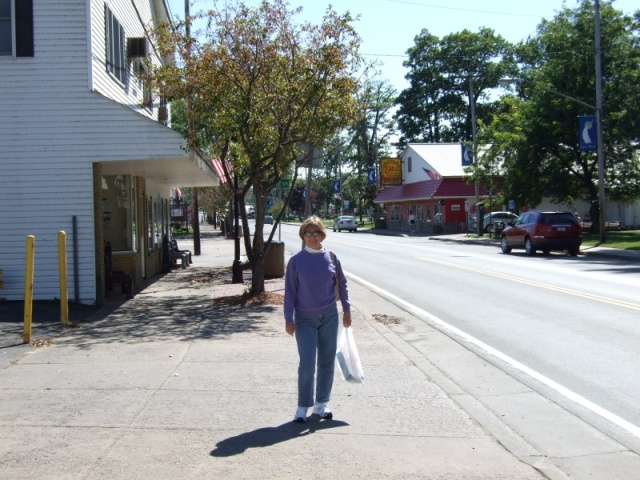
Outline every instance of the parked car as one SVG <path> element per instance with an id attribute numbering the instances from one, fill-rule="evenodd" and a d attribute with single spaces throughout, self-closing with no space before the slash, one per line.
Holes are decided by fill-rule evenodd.
<path id="1" fill-rule="evenodd" d="M 348 230 L 356 233 L 358 225 L 355 216 L 340 216 L 335 219 L 333 226 L 333 231 L 336 232 L 336 231 L 340 232 L 343 230 Z"/>
<path id="2" fill-rule="evenodd" d="M 503 253 L 508 254 L 515 248 L 523 248 L 528 255 L 534 255 L 538 249 L 547 255 L 551 250 L 566 250 L 570 256 L 578 255 L 582 239 L 582 231 L 579 223 L 572 213 L 568 212 L 534 211 L 529 211 L 518 217 L 512 226 L 506 228 L 501 235 L 501 248 Z"/>
<path id="3" fill-rule="evenodd" d="M 272 215 L 265 215 L 264 218 L 264 224 L 271 224 L 271 226 L 274 222 L 274 219 Z"/>
<path id="4" fill-rule="evenodd" d="M 503 223 L 504 227 L 510 226 L 518 217 L 517 215 L 511 212 L 505 212 L 502 211 L 498 212 L 492 212 L 483 216 L 483 233 L 495 233 L 496 223 L 500 222 Z M 475 232 L 477 231 L 477 221 L 476 217 L 470 217 L 468 230 Z"/>

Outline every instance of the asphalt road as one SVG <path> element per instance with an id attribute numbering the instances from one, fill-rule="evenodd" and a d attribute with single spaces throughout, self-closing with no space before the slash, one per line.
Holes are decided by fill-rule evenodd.
<path id="1" fill-rule="evenodd" d="M 557 254 L 528 257 L 523 254 L 503 255 L 495 247 L 437 242 L 424 237 L 388 237 L 361 233 L 330 233 L 324 245 L 337 253 L 349 273 L 396 297 L 407 307 L 424 312 L 425 324 L 448 330 L 459 341 L 552 399 L 613 434 L 618 430 L 638 429 L 640 422 L 640 382 L 632 380 L 640 378 L 640 325 L 637 321 L 640 304 L 637 300 L 640 266 L 636 263 L 582 256 L 574 258 Z M 288 255 L 300 248 L 297 227 L 282 225 L 281 234 Z"/>

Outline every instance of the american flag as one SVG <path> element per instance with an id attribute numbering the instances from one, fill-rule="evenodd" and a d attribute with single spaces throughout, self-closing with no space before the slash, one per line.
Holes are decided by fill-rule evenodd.
<path id="1" fill-rule="evenodd" d="M 422 168 L 429 177 L 430 179 L 435 181 L 440 180 L 443 178 L 436 172 L 428 169 L 424 167 L 422 167 Z"/>

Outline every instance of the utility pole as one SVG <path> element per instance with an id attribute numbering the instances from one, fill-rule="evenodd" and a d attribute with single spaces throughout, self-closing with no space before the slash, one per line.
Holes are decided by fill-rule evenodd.
<path id="1" fill-rule="evenodd" d="M 308 163 L 306 183 L 305 192 L 305 217 L 308 218 L 311 213 L 311 190 L 312 178 L 313 156 L 313 146 L 309 145 L 309 152 L 307 155 L 307 159 Z"/>
<path id="2" fill-rule="evenodd" d="M 469 75 L 468 79 L 469 83 L 470 107 L 471 113 L 472 143 L 472 153 L 474 165 L 477 172 L 478 164 L 478 157 L 477 153 L 478 149 L 477 134 L 477 124 L 475 108 L 475 93 L 474 89 L 473 76 Z M 482 223 L 484 212 L 484 208 L 479 206 L 479 182 L 476 177 L 474 184 L 475 192 L 476 218 L 476 232 L 478 236 L 482 237 L 484 233 Z"/>
<path id="3" fill-rule="evenodd" d="M 193 233 L 194 255 L 200 255 L 201 253 L 200 233 L 199 224 L 199 206 L 198 191 L 197 187 L 192 187 L 192 219 Z M 193 148 L 193 144 L 195 140 L 195 129 L 193 117 L 192 102 L 191 95 L 187 95 L 187 108 L 188 130 L 189 142 L 191 143 L 190 147 Z M 185 0 L 185 30 L 188 41 L 188 54 L 191 55 L 191 41 L 190 37 L 191 33 L 190 22 L 189 0 Z"/>
<path id="4" fill-rule="evenodd" d="M 375 185 L 376 190 L 374 199 L 379 195 L 380 191 L 381 182 L 381 178 L 380 166 L 378 160 L 378 153 L 377 130 L 377 125 L 374 121 L 373 129 L 374 127 L 373 136 L 373 166 L 376 170 Z M 379 203 L 375 203 L 374 215 L 373 222 L 373 228 L 377 228 L 381 225 L 380 219 L 381 215 Z"/>
<path id="5" fill-rule="evenodd" d="M 469 77 L 469 87 L 470 103 L 471 117 L 472 139 L 472 149 L 473 161 L 476 167 L 478 166 L 477 149 L 477 133 L 475 105 L 475 96 L 473 78 L 470 74 Z M 475 181 L 475 203 L 478 204 L 479 200 L 479 183 L 477 179 Z"/>
<path id="6" fill-rule="evenodd" d="M 341 142 L 342 141 L 338 140 L 338 146 L 337 157 L 339 173 L 340 191 L 339 193 L 340 197 L 339 202 L 340 200 L 340 215 L 344 215 L 344 205 L 343 182 L 341 164 Z"/>
<path id="7" fill-rule="evenodd" d="M 605 203 L 605 188 L 604 165 L 603 138 L 603 105 L 602 82 L 601 51 L 600 11 L 599 0 L 594 0 L 595 14 L 595 51 L 596 85 L 596 100 L 597 144 L 598 165 L 599 173 L 598 177 L 599 187 L 598 201 L 599 209 L 599 239 L 600 243 L 606 243 Z"/>

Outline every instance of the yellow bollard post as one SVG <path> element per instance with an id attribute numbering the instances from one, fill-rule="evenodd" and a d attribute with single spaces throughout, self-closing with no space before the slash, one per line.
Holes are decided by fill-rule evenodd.
<path id="1" fill-rule="evenodd" d="M 66 241 L 66 233 L 61 230 L 58 234 L 59 264 L 60 301 L 60 311 L 62 324 L 68 327 L 69 323 L 68 295 L 67 274 Z"/>
<path id="2" fill-rule="evenodd" d="M 25 281 L 24 304 L 24 328 L 23 343 L 31 343 L 31 336 L 33 309 L 34 272 L 35 252 L 35 237 L 32 235 L 28 235 L 26 241 L 26 258 Z"/>

